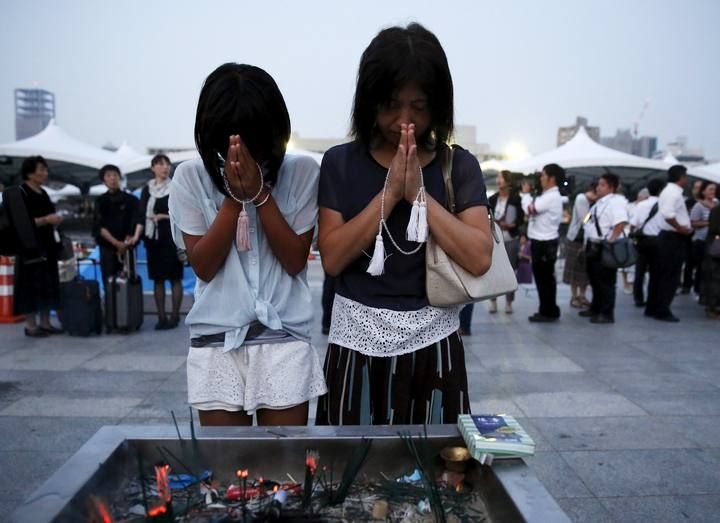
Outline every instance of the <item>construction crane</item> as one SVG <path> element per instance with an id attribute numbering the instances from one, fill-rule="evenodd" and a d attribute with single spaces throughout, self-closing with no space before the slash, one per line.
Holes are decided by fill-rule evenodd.
<path id="1" fill-rule="evenodd" d="M 651 98 L 645 98 L 642 108 L 640 112 L 633 125 L 633 136 L 636 140 L 638 137 L 638 129 L 639 125 L 643 118 L 645 114 L 647 109 L 651 103 Z"/>

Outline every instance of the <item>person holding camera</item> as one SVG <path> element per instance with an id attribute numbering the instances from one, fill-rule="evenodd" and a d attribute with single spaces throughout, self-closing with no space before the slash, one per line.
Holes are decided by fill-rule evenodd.
<path id="1" fill-rule="evenodd" d="M 139 203 L 137 198 L 121 189 L 121 172 L 117 166 L 109 164 L 102 167 L 99 172 L 99 177 L 107 187 L 107 192 L 98 197 L 95 206 L 93 225 L 93 232 L 100 249 L 100 262 L 103 284 L 111 277 L 119 273 L 124 267 L 119 257 L 125 254 L 128 248 L 132 248 L 138 243 L 142 230 L 142 225 L 137 222 L 137 210 Z"/>
<path id="2" fill-rule="evenodd" d="M 626 200 L 616 193 L 620 183 L 618 176 L 612 173 L 604 173 L 599 179 L 596 190 L 598 199 L 590 212 L 589 218 L 584 225 L 584 233 L 586 240 L 586 264 L 588 276 L 592 290 L 592 301 L 590 307 L 579 312 L 580 317 L 589 317 L 591 323 L 602 324 L 609 324 L 614 323 L 614 312 L 616 292 L 617 268 L 607 268 L 602 262 L 602 248 L 604 242 L 613 242 L 623 231 L 628 222 L 628 217 Z"/>
<path id="3" fill-rule="evenodd" d="M 523 212 L 529 216 L 528 231 L 528 236 L 531 242 L 532 268 L 539 296 L 539 311 L 528 318 L 532 322 L 553 322 L 558 320 L 560 316 L 560 310 L 556 302 L 557 286 L 555 275 L 555 264 L 557 259 L 559 228 L 562 218 L 563 207 L 562 198 L 558 187 L 565 177 L 565 170 L 557 164 L 548 164 L 543 167 L 539 180 L 542 193 L 534 198 L 531 193 L 530 182 L 524 181 L 521 186 L 522 194 L 521 204 Z"/>

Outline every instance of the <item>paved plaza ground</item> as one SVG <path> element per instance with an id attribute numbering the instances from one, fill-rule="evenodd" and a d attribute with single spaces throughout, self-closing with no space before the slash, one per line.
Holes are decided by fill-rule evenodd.
<path id="1" fill-rule="evenodd" d="M 488 314 L 485 304 L 476 305 L 472 335 L 464 340 L 473 412 L 503 412 L 517 416 L 537 442 L 537 454 L 526 461 L 574 522 L 719 521 L 720 514 L 720 322 L 706 319 L 691 296 L 678 296 L 673 310 L 683 320 L 678 324 L 667 324 L 644 318 L 628 295 L 619 294 L 615 325 L 591 325 L 568 306 L 568 287 L 561 286 L 558 292 L 564 315 L 558 324 L 530 324 L 526 318 L 535 308 L 535 292 L 518 292 L 514 315 Z M 185 359 L 188 344 L 186 328 L 154 332 L 155 317 L 147 316 L 139 334 L 80 338 L 61 336 L 38 340 L 24 337 L 21 325 L 0 326 L 0 520 L 8 518 L 16 506 L 46 479 L 104 424 L 169 424 L 171 408 L 186 423 L 189 416 L 186 400 Z M 324 355 L 326 340 L 320 333 L 320 294 L 323 274 L 316 260 L 309 267 L 316 311 L 314 342 Z"/>

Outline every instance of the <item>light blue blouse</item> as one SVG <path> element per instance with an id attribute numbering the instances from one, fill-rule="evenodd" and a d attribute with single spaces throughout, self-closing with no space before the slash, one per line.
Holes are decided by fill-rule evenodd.
<path id="1" fill-rule="evenodd" d="M 197 279 L 194 296 L 195 300 L 185 322 L 189 328 L 191 337 L 225 332 L 224 351 L 241 347 L 251 323 L 256 320 L 271 329 L 284 330 L 297 339 L 309 342 L 313 311 L 305 270 L 293 277 L 286 272 L 271 250 L 253 205 L 249 204 L 246 208 L 250 223 L 251 251 L 238 252 L 234 243 L 223 266 L 209 283 Z M 179 247 L 184 247 L 181 232 L 201 237 L 209 230 L 225 197 L 213 184 L 200 159 L 183 162 L 176 169 L 170 189 L 169 210 L 174 240 Z M 305 156 L 285 154 L 272 195 L 289 226 L 299 235 L 315 227 L 318 213 L 317 200 L 319 176 L 319 168 L 314 159 Z"/>

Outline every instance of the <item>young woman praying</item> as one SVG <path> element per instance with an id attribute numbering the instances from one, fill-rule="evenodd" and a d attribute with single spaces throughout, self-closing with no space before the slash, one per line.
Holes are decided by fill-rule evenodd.
<path id="1" fill-rule="evenodd" d="M 465 150 L 455 148 L 451 174 L 456 203 L 455 216 L 445 209 L 446 197 L 442 169 L 449 158 L 447 142 L 453 130 L 453 85 L 445 53 L 436 37 L 419 24 L 381 30 L 361 56 L 352 117 L 353 141 L 328 150 L 321 165 L 319 243 L 324 271 L 338 279 L 324 370 L 330 392 L 319 399 L 316 424 L 368 424 L 455 423 L 458 414 L 470 412 L 463 344 L 459 335 L 459 307 L 440 308 L 429 305 L 425 285 L 425 241 L 430 233 L 453 260 L 477 276 L 488 270 L 492 252 L 485 186 L 477 159 Z"/>
<path id="2" fill-rule="evenodd" d="M 170 189 L 169 210 L 175 241 L 186 249 L 190 264 L 198 277 L 194 304 L 185 321 L 190 330 L 190 347 L 187 362 L 189 403 L 198 411 L 202 425 L 250 425 L 256 412 L 259 425 L 306 425 L 309 401 L 327 391 L 317 353 L 310 344 L 312 316 L 311 296 L 306 279 L 306 263 L 317 215 L 318 166 L 311 158 L 285 154 L 290 134 L 290 120 L 284 99 L 271 75 L 256 66 L 227 63 L 210 74 L 201 91 L 195 123 L 195 140 L 201 159 L 188 161 L 177 167 Z"/>

